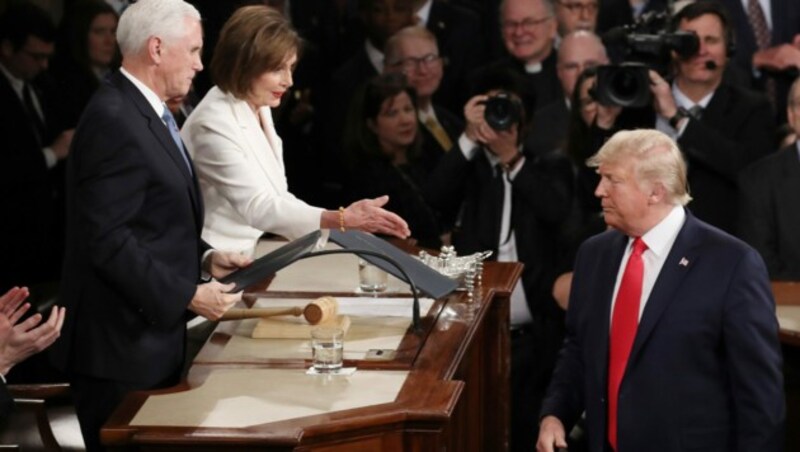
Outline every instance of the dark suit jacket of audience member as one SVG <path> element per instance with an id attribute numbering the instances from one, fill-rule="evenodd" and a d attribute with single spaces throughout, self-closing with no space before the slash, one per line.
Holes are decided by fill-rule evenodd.
<path id="1" fill-rule="evenodd" d="M 755 78 L 752 66 L 752 57 L 757 49 L 755 37 L 746 12 L 740 0 L 720 0 L 732 17 L 736 51 L 731 60 L 752 78 L 752 86 L 763 89 L 765 77 Z M 772 27 L 771 33 L 773 45 L 792 43 L 794 36 L 800 33 L 800 3 L 795 0 L 770 0 Z M 793 80 L 788 74 L 776 74 L 777 87 L 776 110 L 780 119 L 785 119 L 786 101 L 789 86 Z M 793 74 L 797 74 L 796 69 Z"/>
<path id="2" fill-rule="evenodd" d="M 443 74 L 443 78 L 439 88 L 434 95 L 435 102 L 453 111 L 460 111 L 463 107 L 465 100 L 462 88 L 464 84 L 464 78 L 469 71 L 486 63 L 487 54 L 482 35 L 482 31 L 480 17 L 472 11 L 454 4 L 445 2 L 441 0 L 434 0 L 431 6 L 428 21 L 426 26 L 436 37 L 440 55 L 446 58 Z"/>
<path id="3" fill-rule="evenodd" d="M 530 122 L 530 129 L 526 138 L 525 145 L 534 155 L 539 155 L 561 149 L 565 149 L 570 115 L 570 111 L 564 98 L 563 97 L 545 105 L 534 112 Z"/>
<path id="4" fill-rule="evenodd" d="M 54 62 L 50 69 L 54 77 L 57 81 L 58 87 L 57 95 L 60 109 L 63 113 L 63 119 L 69 128 L 73 128 L 77 125 L 79 118 L 94 92 L 96 91 L 100 83 L 95 74 L 67 61 Z"/>
<path id="5" fill-rule="evenodd" d="M 20 99 L 5 76 L 0 73 L 0 135 L 3 141 L 0 160 L 0 208 L 4 213 L 4 220 L 0 222 L 0 255 L 7 257 L 0 266 L 0 291 L 4 292 L 14 285 L 29 285 L 58 278 L 63 247 L 63 182 L 61 165 L 48 169 L 42 149 L 50 144 L 59 131 L 59 119 L 48 101 L 51 96 L 37 90 L 37 96 L 45 117 L 46 133 L 40 138 L 36 132 Z"/>
<path id="6" fill-rule="evenodd" d="M 469 75 L 467 93 L 471 96 L 479 94 L 476 90 L 476 86 L 483 77 L 503 70 L 509 70 L 514 73 L 521 76 L 522 86 L 518 87 L 519 93 L 529 118 L 531 113 L 555 100 L 565 98 L 556 71 L 557 54 L 554 48 L 551 53 L 542 63 L 541 71 L 537 73 L 526 73 L 524 64 L 509 56 L 474 71 Z"/>
<path id="7" fill-rule="evenodd" d="M 783 280 L 800 280 L 800 209 L 796 208 L 800 203 L 800 160 L 797 146 L 794 144 L 757 162 L 742 172 L 740 179 L 740 236 L 758 250 L 765 261 L 772 279 Z"/>
<path id="8" fill-rule="evenodd" d="M 450 149 L 443 149 L 439 143 L 421 121 L 418 125 L 418 129 L 421 133 L 422 147 L 421 164 L 427 173 L 432 172 L 446 152 L 450 152 Z M 460 136 L 464 129 L 464 122 L 462 119 L 443 107 L 434 104 L 433 108 L 437 118 L 442 127 L 447 133 L 453 144 L 456 144 Z M 445 230 L 449 230 L 453 225 L 460 206 L 457 203 L 437 210 L 442 226 Z"/>
<path id="9" fill-rule="evenodd" d="M 377 76 L 378 72 L 371 63 L 362 42 L 357 54 L 335 71 L 331 79 L 330 86 L 326 89 L 327 97 L 322 107 L 322 112 L 319 116 L 320 120 L 315 123 L 317 140 L 316 145 L 323 155 L 323 166 L 328 169 L 325 174 L 324 186 L 331 187 L 325 195 L 329 201 L 323 205 L 334 208 L 344 202 L 345 193 L 343 188 L 345 184 L 344 175 L 346 171 L 344 164 L 345 155 L 342 144 L 344 130 L 351 102 L 360 87 L 373 77 Z"/>
<path id="10" fill-rule="evenodd" d="M 183 362 L 188 306 L 199 282 L 201 255 L 210 248 L 200 237 L 203 221 L 203 204 L 197 184 L 166 127 L 142 94 L 122 73 L 116 71 L 101 87 L 88 106 L 76 130 L 67 169 L 67 245 L 60 303 L 72 314 L 66 319 L 60 339 L 51 348 L 51 355 L 59 369 L 90 377 L 121 381 L 143 388 L 159 384 L 179 372 Z"/>
<path id="11" fill-rule="evenodd" d="M 714 451 L 779 451 L 783 437 L 784 405 L 782 366 L 773 298 L 763 262 L 754 250 L 738 240 L 698 220 L 687 212 L 686 221 L 677 236 L 645 306 L 636 334 L 619 394 L 618 425 L 620 450 L 663 452 L 685 451 L 692 446 Z M 567 317 L 567 335 L 540 414 L 557 416 L 569 431 L 585 410 L 588 451 L 599 452 L 606 450 L 608 343 L 612 299 L 617 273 L 629 238 L 614 229 L 588 239 L 581 247 L 576 262 Z"/>
<path id="12" fill-rule="evenodd" d="M 0 381 L 0 427 L 4 426 L 6 421 L 13 410 L 14 406 L 13 400 L 6 386 L 6 384 Z"/>
<path id="13" fill-rule="evenodd" d="M 558 241 L 559 231 L 570 210 L 572 195 L 572 173 L 569 160 L 560 155 L 534 156 L 526 151 L 526 161 L 512 183 L 512 206 L 511 225 L 515 234 L 519 261 L 525 263 L 522 278 L 530 310 L 534 318 L 551 317 L 562 318 L 563 312 L 552 299 L 551 292 L 561 257 Z M 442 158 L 440 164 L 428 179 L 425 192 L 433 208 L 441 209 L 451 205 L 461 205 L 461 212 L 452 239 L 458 253 L 464 255 L 479 251 L 492 250 L 497 258 L 502 208 L 502 192 L 498 193 L 495 172 L 483 150 L 479 149 L 473 160 L 467 160 L 457 145 Z"/>
<path id="14" fill-rule="evenodd" d="M 389 201 L 385 208 L 399 215 L 408 222 L 412 237 L 418 240 L 420 246 L 437 249 L 441 246 L 440 236 L 442 229 L 439 217 L 427 202 L 423 195 L 421 187 L 429 173 L 417 161 L 398 167 L 392 164 L 388 159 L 380 157 L 359 157 L 351 179 L 352 191 L 352 200 L 389 195 Z"/>

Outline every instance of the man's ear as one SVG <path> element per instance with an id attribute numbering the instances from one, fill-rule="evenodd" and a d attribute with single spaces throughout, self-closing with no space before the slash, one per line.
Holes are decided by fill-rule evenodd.
<path id="1" fill-rule="evenodd" d="M 650 204 L 658 204 L 665 200 L 667 196 L 667 191 L 662 182 L 657 182 L 652 184 L 651 190 L 649 195 L 648 200 Z"/>
<path id="2" fill-rule="evenodd" d="M 147 48 L 150 59 L 158 65 L 162 62 L 163 42 L 161 38 L 153 36 L 147 39 Z"/>

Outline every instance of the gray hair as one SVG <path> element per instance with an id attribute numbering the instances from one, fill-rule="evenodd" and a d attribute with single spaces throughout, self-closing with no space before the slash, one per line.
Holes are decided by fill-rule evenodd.
<path id="1" fill-rule="evenodd" d="M 128 7 L 121 16 L 117 27 L 117 41 L 123 56 L 136 54 L 142 50 L 150 37 L 158 37 L 165 41 L 171 41 L 184 36 L 187 32 L 185 23 L 187 19 L 201 20 L 200 14 L 194 6 L 182 0 L 139 0 Z"/>
<path id="2" fill-rule="evenodd" d="M 575 30 L 562 37 L 561 44 L 559 47 L 558 52 L 559 61 L 561 59 L 565 42 L 569 41 L 586 39 L 594 43 L 601 52 L 601 60 L 608 60 L 607 52 L 601 38 L 594 32 L 587 30 Z"/>
<path id="3" fill-rule="evenodd" d="M 627 160 L 635 160 L 635 174 L 639 182 L 649 181 L 662 184 L 667 192 L 668 201 L 674 205 L 686 205 L 692 199 L 688 192 L 687 171 L 686 163 L 676 142 L 664 133 L 654 129 L 623 130 L 612 136 L 601 148 L 598 152 L 587 161 L 587 165 L 591 167 L 598 167 L 602 164 L 619 162 Z"/>
<path id="4" fill-rule="evenodd" d="M 418 38 L 426 40 L 433 43 L 436 46 L 438 54 L 438 45 L 436 36 L 425 27 L 417 25 L 413 25 L 401 29 L 391 36 L 387 41 L 384 47 L 384 58 L 387 65 L 397 63 L 400 44 L 402 39 L 411 38 Z"/>
<path id="5" fill-rule="evenodd" d="M 551 17 L 555 15 L 555 9 L 554 0 L 540 0 L 544 6 L 547 12 L 547 17 Z M 508 0 L 501 0 L 499 7 L 499 13 L 498 17 L 502 23 L 503 17 L 503 12 L 506 4 Z M 531 1 L 537 1 L 535 0 L 528 0 Z"/>

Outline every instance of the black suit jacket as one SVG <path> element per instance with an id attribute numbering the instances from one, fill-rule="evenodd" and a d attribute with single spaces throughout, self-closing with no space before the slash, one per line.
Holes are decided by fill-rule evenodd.
<path id="1" fill-rule="evenodd" d="M 729 12 L 732 18 L 735 41 L 735 53 L 732 60 L 746 74 L 750 76 L 754 87 L 762 87 L 764 82 L 764 73 L 756 78 L 752 68 L 752 57 L 757 49 L 756 40 L 741 0 L 720 0 Z M 795 0 L 770 0 L 772 25 L 771 36 L 771 46 L 792 42 L 794 36 L 800 33 L 800 3 Z M 777 113 L 782 119 L 785 113 L 787 92 L 792 80 L 789 75 L 777 76 Z"/>
<path id="2" fill-rule="evenodd" d="M 456 5 L 439 0 L 434 0 L 431 5 L 428 21 L 426 26 L 436 37 L 440 55 L 446 59 L 442 81 L 439 88 L 434 95 L 434 100 L 439 104 L 452 111 L 462 111 L 465 100 L 462 89 L 465 75 L 472 69 L 481 66 L 486 63 L 487 54 L 486 47 L 482 38 L 481 22 L 479 16 L 470 10 Z"/>
<path id="3" fill-rule="evenodd" d="M 566 149 L 566 144 L 570 115 L 570 111 L 567 107 L 565 99 L 563 97 L 543 106 L 536 111 L 531 118 L 530 129 L 526 138 L 526 148 L 530 150 L 534 155 L 538 155 L 550 152 L 559 149 Z"/>
<path id="4" fill-rule="evenodd" d="M 800 163 L 797 146 L 792 145 L 755 163 L 740 175 L 740 236 L 758 250 L 764 259 L 772 279 L 785 280 L 800 280 L 800 210 L 794 207 L 800 204 Z"/>
<path id="5" fill-rule="evenodd" d="M 61 302 L 68 311 L 61 337 L 51 349 L 56 365 L 63 370 L 92 377 L 136 383 L 145 387 L 160 382 L 179 372 L 184 358 L 186 310 L 199 283 L 201 255 L 209 248 L 200 238 L 203 221 L 203 207 L 197 184 L 166 127 L 142 94 L 127 78 L 118 72 L 111 75 L 91 100 L 76 130 L 67 169 L 67 241 Z"/>
<path id="6" fill-rule="evenodd" d="M 46 97 L 39 91 L 37 96 L 47 120 L 45 135 L 40 137 L 31 124 L 21 101 L 5 76 L 0 74 L 0 150 L 0 207 L 6 218 L 0 222 L 0 255 L 7 256 L 0 265 L 0 291 L 4 292 L 14 285 L 29 285 L 58 278 L 63 242 L 61 190 L 60 165 L 48 170 L 42 148 L 50 144 L 55 135 L 56 123 Z"/>
<path id="7" fill-rule="evenodd" d="M 717 89 L 699 121 L 691 119 L 677 143 L 685 154 L 689 166 L 688 173 L 689 186 L 694 199 L 690 205 L 693 213 L 699 218 L 730 233 L 735 233 L 737 221 L 738 194 L 737 179 L 739 172 L 751 163 L 765 156 L 775 148 L 773 143 L 775 127 L 770 104 L 764 96 L 736 86 L 722 84 Z"/>
<path id="8" fill-rule="evenodd" d="M 721 451 L 780 451 L 783 437 L 784 405 L 782 363 L 773 298 L 763 261 L 754 250 L 740 241 L 696 219 L 689 213 L 668 254 L 643 311 L 619 391 L 618 420 L 618 444 L 621 451 L 673 452 L 692 450 Z M 562 421 L 568 431 L 585 409 L 588 450 L 594 452 L 606 451 L 608 344 L 612 297 L 617 275 L 628 238 L 614 229 L 590 238 L 581 247 L 576 262 L 567 317 L 567 335 L 543 405 L 542 416 L 554 415 Z"/>
<path id="9" fill-rule="evenodd" d="M 561 155 L 535 156 L 528 154 L 526 160 L 512 183 L 512 227 L 515 234 L 519 261 L 525 264 L 522 280 L 530 310 L 535 318 L 554 317 L 560 319 L 563 313 L 552 298 L 551 291 L 561 256 L 557 238 L 561 227 L 571 208 L 572 190 L 572 174 L 569 161 Z M 493 250 L 497 257 L 502 207 L 502 193 L 496 191 L 495 173 L 483 151 L 479 149 L 473 160 L 467 160 L 461 150 L 456 146 L 444 156 L 426 184 L 425 193 L 433 208 L 442 209 L 456 204 L 462 207 L 453 239 L 457 252 L 464 255 L 478 251 Z"/>

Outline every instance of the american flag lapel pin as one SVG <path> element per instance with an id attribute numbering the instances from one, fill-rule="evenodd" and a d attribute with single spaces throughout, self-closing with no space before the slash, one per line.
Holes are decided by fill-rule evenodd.
<path id="1" fill-rule="evenodd" d="M 687 259 L 684 257 L 683 256 L 679 262 L 679 265 L 685 267 L 687 267 L 689 263 L 688 259 Z"/>

